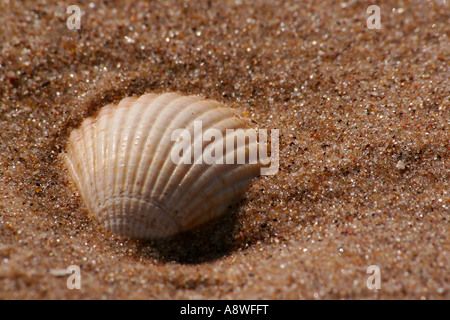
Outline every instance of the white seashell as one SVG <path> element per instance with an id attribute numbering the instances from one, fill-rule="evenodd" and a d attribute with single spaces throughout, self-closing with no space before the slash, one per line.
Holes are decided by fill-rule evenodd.
<path id="1" fill-rule="evenodd" d="M 70 135 L 66 154 L 63 155 L 66 166 L 89 211 L 102 222 L 105 229 L 132 237 L 147 239 L 166 237 L 202 224 L 221 215 L 243 195 L 250 180 L 259 174 L 259 162 L 255 164 L 195 164 L 175 163 L 170 155 L 176 142 L 172 140 L 172 131 L 185 128 L 194 136 L 194 121 L 201 121 L 204 130 L 211 128 L 219 129 L 227 140 L 226 129 L 242 129 L 247 133 L 247 123 L 236 115 L 233 110 L 216 101 L 206 100 L 196 96 L 185 96 L 175 93 L 149 94 L 136 98 L 125 98 L 117 105 L 108 105 L 102 108 L 96 117 L 87 118 L 78 129 L 74 130 Z M 202 154 L 204 154 L 206 146 L 213 143 L 200 138 L 192 141 L 190 148 L 201 145 Z M 256 147 L 255 142 L 249 142 L 244 147 L 248 156 L 248 149 Z M 223 156 L 225 160 L 226 153 L 224 148 Z"/>

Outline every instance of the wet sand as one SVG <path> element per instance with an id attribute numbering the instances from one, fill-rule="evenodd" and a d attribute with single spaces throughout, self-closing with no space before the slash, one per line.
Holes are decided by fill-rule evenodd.
<path id="1" fill-rule="evenodd" d="M 449 45 L 449 4 L 444 1 L 381 1 L 381 29 L 367 29 L 367 1 L 236 1 L 195 1 L 187 5 L 179 1 L 149 2 L 137 1 L 76 1 L 83 11 L 80 30 L 68 30 L 66 4 L 54 1 L 3 1 L 0 20 L 0 299 L 446 299 L 450 298 L 449 259 L 450 178 Z M 65 148 L 69 132 L 104 105 L 131 95 L 170 91 L 211 97 L 243 112 L 263 128 L 280 130 L 280 170 L 276 175 L 254 179 L 243 201 L 223 218 L 172 239 L 143 242 L 105 232 L 88 212 L 57 157 Z M 67 277 L 57 271 L 74 264 L 81 267 L 81 290 L 69 290 L 66 286 Z M 381 273 L 381 289 L 372 291 L 366 286 L 368 266 L 377 265 Z"/>

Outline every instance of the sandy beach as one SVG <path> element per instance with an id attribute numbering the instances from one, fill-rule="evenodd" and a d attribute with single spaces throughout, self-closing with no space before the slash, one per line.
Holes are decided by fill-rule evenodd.
<path id="1" fill-rule="evenodd" d="M 62 1 L 0 1 L 0 207 L 0 299 L 450 299 L 450 227 L 450 86 L 449 77 L 450 43 L 448 38 L 450 14 L 449 1 L 332 1 L 257 1 L 71 1 L 81 9 L 80 29 L 68 28 L 68 4 Z M 116 103 L 125 97 L 171 91 L 214 99 L 240 111 L 260 128 L 280 130 L 280 168 L 275 175 L 254 178 L 243 200 L 222 218 L 170 239 L 143 242 L 107 232 L 87 210 L 58 156 L 65 150 L 70 132 L 108 103 Z M 71 264 L 81 268 L 81 289 L 68 289 L 65 271 Z M 380 29 L 369 29 L 367 8 L 374 3 L 380 8 Z M 367 284 L 373 265 L 379 272 L 379 290 Z"/>

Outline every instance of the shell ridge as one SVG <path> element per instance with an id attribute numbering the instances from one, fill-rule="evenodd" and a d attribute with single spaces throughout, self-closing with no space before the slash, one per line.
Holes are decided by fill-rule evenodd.
<path id="1" fill-rule="evenodd" d="M 132 139 L 132 149 L 129 151 L 130 155 L 129 161 L 132 163 L 135 163 L 135 167 L 131 171 L 127 172 L 125 179 L 125 184 L 124 189 L 131 189 L 131 195 L 133 192 L 136 174 L 138 167 L 136 164 L 140 158 L 142 156 L 139 151 L 144 147 L 145 139 L 143 136 L 148 135 L 148 131 L 145 131 L 147 120 L 152 121 L 148 117 L 152 115 L 148 111 L 149 106 L 157 96 L 156 94 L 146 94 L 137 99 L 135 103 L 136 103 L 135 108 L 140 108 L 137 112 L 142 111 L 142 114 L 139 118 L 139 120 L 136 124 L 133 138 Z M 131 204 L 129 207 L 130 212 L 133 212 L 133 207 Z"/>
<path id="2" fill-rule="evenodd" d="M 114 112 L 112 116 L 111 123 L 108 127 L 108 133 L 106 137 L 109 148 L 107 146 L 107 166 L 112 169 L 108 171 L 110 174 L 108 178 L 106 188 L 107 196 L 105 200 L 112 198 L 117 194 L 118 183 L 120 170 L 117 170 L 119 164 L 123 156 L 121 150 L 123 127 L 123 118 L 127 119 L 130 111 L 129 106 L 137 99 L 132 97 L 127 97 L 119 101 L 119 103 L 113 106 Z M 114 207 L 111 213 L 113 217 L 117 218 L 117 214 L 120 212 L 119 208 Z"/>
<path id="3" fill-rule="evenodd" d="M 97 179 L 93 179 L 90 177 L 95 177 L 96 175 L 96 168 L 97 160 L 95 156 L 96 143 L 97 139 L 97 128 L 95 122 L 93 122 L 89 131 L 91 136 L 85 135 L 87 141 L 89 141 L 89 145 L 87 145 L 88 153 L 91 160 L 92 161 L 91 166 L 91 170 L 89 180 L 92 180 L 92 192 L 94 201 L 96 205 L 98 204 L 100 199 L 99 198 L 97 183 Z"/>
<path id="4" fill-rule="evenodd" d="M 139 135 L 142 135 L 143 126 L 145 126 L 145 114 L 146 110 L 151 102 L 155 99 L 156 95 L 152 94 L 148 94 L 143 96 L 136 100 L 136 105 L 134 106 L 136 117 L 138 118 L 133 132 L 133 136 L 130 141 L 131 146 L 128 152 L 129 154 L 127 164 L 125 171 L 123 190 L 128 190 L 132 189 L 137 169 L 136 164 L 137 161 L 141 155 L 139 151 L 142 147 L 142 142 L 144 139 Z M 122 210 L 125 212 L 133 212 L 133 203 L 128 202 L 123 206 Z M 130 170 L 129 165 L 132 165 Z"/>
<path id="5" fill-rule="evenodd" d="M 249 184 L 254 176 L 253 174 L 253 170 L 249 170 L 246 166 L 233 166 L 233 169 L 228 172 L 226 182 L 223 187 L 218 185 L 214 188 L 209 188 L 205 194 L 199 196 L 196 200 L 189 203 L 184 207 L 184 213 L 183 217 L 190 217 L 185 221 L 199 220 L 197 221 L 206 220 L 216 217 L 213 214 L 213 210 L 215 203 L 224 203 L 228 204 L 227 206 L 231 205 L 234 201 L 232 200 L 239 200 L 241 199 L 236 199 L 246 188 Z M 207 215 L 199 218 L 202 213 L 207 213 Z M 184 227 L 184 219 L 182 224 Z M 255 165 L 247 165 L 250 166 L 257 166 Z M 209 201 L 205 201 L 206 198 Z"/>
<path id="6" fill-rule="evenodd" d="M 170 156 L 172 151 L 175 144 L 175 141 L 170 141 L 170 148 L 165 148 L 162 154 L 163 156 L 162 158 L 167 160 L 160 163 L 161 164 L 157 169 L 158 174 L 157 175 L 154 183 L 155 187 L 153 190 L 152 196 L 159 193 L 160 195 L 159 199 L 162 201 L 162 198 L 164 198 L 164 192 L 168 183 L 169 183 L 173 176 L 165 178 L 162 173 L 168 171 L 177 166 L 172 160 Z M 208 115 L 222 108 L 224 108 L 219 105 L 215 105 L 212 109 L 207 110 L 203 110 L 198 115 L 193 121 L 186 122 L 181 125 L 186 128 L 193 129 L 193 122 L 203 118 L 210 120 L 206 124 L 206 130 L 212 127 L 217 121 L 220 115 L 216 115 L 216 118 L 209 117 L 208 119 Z M 168 126 L 167 131 L 172 131 L 179 128 L 175 128 L 172 126 Z M 192 150 L 193 145 L 192 142 L 189 146 L 189 150 Z M 193 141 L 194 143 L 203 137 L 197 137 L 197 140 Z M 171 123 L 176 123 L 176 118 Z M 165 137 L 169 140 L 169 134 Z M 185 167 L 190 165 L 182 165 Z M 202 141 L 199 142 L 203 143 Z"/>
<path id="7" fill-rule="evenodd" d="M 226 145 L 222 145 L 224 149 L 222 154 L 223 164 L 213 164 L 208 166 L 206 170 L 202 171 L 200 166 L 195 167 L 193 170 L 197 169 L 200 174 L 199 176 L 194 170 L 190 175 L 186 174 L 183 176 L 182 180 L 177 183 L 180 186 L 186 185 L 184 184 L 191 185 L 192 188 L 202 181 L 202 177 L 207 177 L 214 168 L 220 166 L 222 174 L 228 171 L 222 171 L 222 170 L 226 170 L 231 166 L 226 163 L 227 156 L 232 153 L 236 153 L 240 149 L 249 147 L 247 143 L 236 150 L 234 148 L 231 150 L 226 150 Z M 169 201 L 171 202 L 175 199 L 179 199 L 176 201 L 180 201 L 186 197 L 179 192 L 184 188 L 180 187 L 171 196 Z M 231 138 L 235 140 L 236 134 L 226 135 L 224 140 L 218 141 L 213 143 L 223 142 L 225 139 L 225 144 L 226 144 L 226 140 Z M 248 154 L 248 148 L 245 153 Z"/>
<path id="8" fill-rule="evenodd" d="M 170 139 L 173 123 L 175 123 L 179 117 L 182 117 L 184 110 L 188 109 L 190 105 L 198 102 L 200 98 L 196 96 L 180 96 L 169 103 L 160 115 L 157 120 L 162 120 L 159 125 L 162 126 L 162 130 L 155 143 L 157 146 L 155 153 L 160 156 L 151 163 L 148 172 L 149 172 L 143 185 L 150 187 L 155 185 L 158 178 L 161 173 L 161 168 L 165 161 L 158 160 L 161 158 L 164 159 L 166 155 L 164 152 L 165 149 L 168 149 L 167 146 L 173 143 Z M 153 197 L 153 192 L 155 188 L 152 189 L 151 197 Z M 146 180 L 150 178 L 150 181 Z"/>
<path id="9" fill-rule="evenodd" d="M 94 122 L 92 122 L 88 131 L 89 135 L 85 133 L 84 135 L 85 139 L 84 139 L 86 146 L 87 156 L 89 161 L 91 165 L 90 164 L 89 180 L 92 181 L 91 193 L 91 197 L 96 205 L 99 201 L 98 194 L 97 179 L 93 179 L 90 177 L 95 177 L 96 158 L 95 155 L 96 137 L 96 126 Z"/>
<path id="10" fill-rule="evenodd" d="M 149 105 L 146 111 L 153 115 L 153 120 L 152 124 L 148 129 L 148 133 L 146 136 L 144 146 L 143 156 L 139 160 L 136 168 L 140 168 L 136 174 L 136 177 L 144 176 L 142 183 L 134 183 L 133 188 L 131 194 L 146 194 L 148 189 L 146 184 L 149 174 L 149 169 L 151 165 L 154 160 L 155 154 L 153 151 L 155 150 L 155 145 L 153 141 L 155 135 L 155 131 L 158 132 L 155 124 L 163 111 L 165 106 L 172 101 L 181 96 L 177 93 L 166 93 L 159 96 L 153 100 Z M 137 209 L 138 212 L 142 210 L 141 204 Z M 132 208 L 133 212 L 135 212 L 136 208 Z M 137 187 L 139 189 L 134 189 Z"/>
<path id="11" fill-rule="evenodd" d="M 69 138 L 70 143 L 70 147 L 68 148 L 68 152 L 66 156 L 67 162 L 70 162 L 69 170 L 69 173 L 74 180 L 79 183 L 78 188 L 81 196 L 85 202 L 88 209 L 92 209 L 90 206 L 90 202 L 87 196 L 85 187 L 86 183 L 86 175 L 84 175 L 84 171 L 85 165 L 83 155 L 80 151 L 80 141 L 81 143 L 80 130 L 76 128 L 72 133 Z M 73 171 L 70 170 L 73 169 Z"/>
<path id="12" fill-rule="evenodd" d="M 135 97 L 125 97 L 115 107 L 114 121 L 111 127 L 112 132 L 111 134 L 115 139 L 112 146 L 112 150 L 108 157 L 111 161 L 110 164 L 114 170 L 112 170 L 113 174 L 112 178 L 112 188 L 108 188 L 109 195 L 109 199 L 115 199 L 117 195 L 122 193 L 123 187 L 123 177 L 124 167 L 128 154 L 126 151 L 126 147 L 129 141 L 127 134 L 132 126 L 130 124 L 130 114 L 132 114 L 134 109 L 132 107 L 138 99 Z M 124 204 L 114 200 L 114 204 L 112 212 L 114 219 L 123 219 L 124 213 L 122 209 Z M 110 156 L 114 154 L 114 158 Z"/>
<path id="13" fill-rule="evenodd" d="M 249 170 L 249 169 L 253 168 L 258 169 L 260 164 L 248 164 L 244 165 L 234 164 L 220 164 L 218 165 L 212 165 L 205 170 L 200 176 L 196 178 L 192 184 L 187 182 L 191 189 L 196 190 L 207 190 L 206 193 L 209 193 L 211 189 L 219 188 L 223 185 L 227 185 L 233 175 L 233 171 L 242 168 L 246 168 L 249 172 L 254 170 Z M 180 211 L 180 208 L 186 208 L 196 203 L 190 199 L 184 194 L 180 194 L 178 195 L 174 195 L 174 199 L 177 199 L 177 205 L 176 209 Z M 215 176 L 214 171 L 220 170 L 220 175 L 222 178 L 220 182 L 214 183 Z M 247 146 L 241 146 L 240 150 L 244 147 L 247 152 L 248 150 Z M 204 197 L 200 194 L 197 198 L 197 200 Z M 244 174 L 246 171 L 243 169 Z M 228 153 L 234 152 L 234 150 L 230 152 Z M 202 202 L 200 200 L 196 202 Z"/>
<path id="14" fill-rule="evenodd" d="M 150 104 L 157 98 L 155 98 L 146 105 L 143 112 L 139 126 L 137 130 L 139 137 L 139 142 L 135 146 L 136 153 L 135 164 L 135 168 L 129 176 L 130 194 L 135 195 L 141 193 L 141 188 L 137 188 L 139 180 L 137 179 L 147 172 L 141 170 L 142 163 L 146 157 L 144 150 L 148 144 L 151 135 L 152 125 L 155 117 L 161 110 L 161 108 L 150 108 Z M 135 212 L 136 209 L 131 204 L 130 212 Z M 152 160 L 149 156 L 148 161 Z"/>
<path id="15" fill-rule="evenodd" d="M 174 163 L 171 161 L 165 161 L 159 173 L 155 185 L 157 186 L 154 191 L 160 193 L 160 200 L 166 196 L 167 190 L 175 178 L 175 175 L 172 175 L 164 181 L 161 173 L 174 167 L 177 168 L 173 171 L 177 171 L 181 167 L 176 167 Z M 218 125 L 230 118 L 220 120 L 219 122 L 213 122 L 207 123 L 207 127 L 202 129 L 207 130 L 214 127 L 212 125 Z M 174 142 L 170 149 L 168 148 L 165 153 L 166 156 L 171 153 L 175 144 Z M 211 144 L 212 142 L 205 141 L 207 145 Z M 192 143 L 189 147 L 190 152 L 192 149 Z M 188 165 L 183 165 L 184 168 L 188 167 Z M 202 149 L 206 148 L 203 144 Z M 213 109 L 208 112 L 216 110 L 217 109 Z M 187 171 L 191 170 L 192 166 Z M 195 158 L 194 161 L 195 164 Z"/>
<path id="16" fill-rule="evenodd" d="M 128 108 L 116 108 L 115 112 L 111 120 L 111 122 L 107 136 L 108 147 L 107 150 L 107 163 L 109 168 L 107 178 L 108 176 L 106 187 L 107 196 L 105 201 L 114 197 L 117 193 L 117 182 L 118 170 L 119 159 L 121 158 L 120 151 L 122 120 L 124 116 L 128 113 Z M 113 206 L 110 214 L 112 219 L 117 219 L 120 214 L 117 206 Z"/>
<path id="17" fill-rule="evenodd" d="M 118 160 L 120 165 L 117 176 L 115 184 L 119 188 L 113 196 L 114 198 L 118 197 L 122 195 L 126 192 L 127 172 L 130 170 L 129 167 L 132 163 L 133 158 L 133 154 L 132 150 L 136 133 L 137 127 L 135 123 L 141 120 L 140 113 L 142 105 L 145 107 L 145 104 L 135 104 L 133 107 L 128 109 L 126 120 L 123 123 L 120 131 L 121 133 L 120 138 L 121 142 L 119 155 L 120 157 Z M 130 201 L 122 201 L 121 205 L 120 212 L 127 212 L 127 209 L 130 205 Z"/>
<path id="18" fill-rule="evenodd" d="M 232 206 L 233 203 L 237 203 L 246 196 L 240 194 L 243 193 L 251 181 L 243 180 L 238 182 L 232 186 L 228 186 L 227 188 L 220 191 L 220 193 L 210 198 L 208 202 L 204 201 L 200 206 L 194 207 L 188 211 L 185 211 L 183 217 L 188 217 L 182 221 L 182 225 L 185 230 L 196 226 L 218 217 Z M 221 205 L 216 206 L 217 202 Z"/>
<path id="19" fill-rule="evenodd" d="M 151 160 L 151 155 L 146 155 L 150 153 L 145 149 L 147 149 L 153 136 L 152 133 L 154 129 L 154 123 L 158 116 L 164 108 L 164 102 L 161 98 L 167 99 L 167 94 L 158 97 L 151 101 L 151 102 L 146 109 L 144 114 L 143 119 L 151 121 L 151 125 L 145 125 L 145 121 L 141 122 L 145 126 L 142 128 L 146 130 L 142 132 L 143 137 L 142 142 L 140 145 L 144 151 L 143 150 L 144 155 L 140 157 L 137 166 L 139 168 L 134 176 L 133 180 L 133 184 L 132 194 L 138 194 L 142 193 L 143 182 L 135 179 L 135 178 L 140 177 L 145 177 L 147 172 L 147 167 L 144 171 L 142 164 L 144 160 Z"/>
<path id="20" fill-rule="evenodd" d="M 166 157 L 167 159 L 160 172 L 167 170 L 173 171 L 174 173 L 163 180 L 162 178 L 157 180 L 155 191 L 160 194 L 159 199 L 161 200 L 169 194 L 172 187 L 179 184 L 179 182 L 186 173 L 193 167 L 195 163 L 192 152 L 193 144 L 204 137 L 197 137 L 197 139 L 191 142 L 188 148 L 189 152 L 183 158 L 191 157 L 189 165 L 184 163 L 180 165 L 173 162 L 170 157 Z M 182 124 L 183 127 L 189 131 L 192 137 L 194 129 L 194 122 L 203 117 L 206 117 L 211 114 L 215 114 L 217 118 L 212 119 L 206 123 L 206 128 L 203 128 L 203 130 L 211 128 L 216 124 L 221 122 L 216 121 L 225 115 L 222 112 L 226 109 L 223 104 L 216 102 L 211 109 L 201 111 L 196 118 Z M 176 144 L 173 142 L 166 152 L 166 155 L 172 153 L 173 149 Z M 202 151 L 207 143 L 212 143 L 207 141 L 206 142 L 200 141 L 202 144 Z M 227 119 L 233 119 L 232 117 L 221 120 L 225 121 Z M 227 116 L 233 114 L 227 112 Z"/>
<path id="21" fill-rule="evenodd" d="M 107 139 L 106 132 L 108 132 L 108 120 L 110 120 L 112 116 L 113 107 L 111 105 L 106 107 L 106 110 L 101 110 L 97 118 L 98 143 L 96 143 L 96 149 L 98 161 L 97 162 L 98 166 L 96 170 L 97 171 L 95 177 L 98 181 L 97 186 L 98 184 L 99 200 L 101 202 L 105 201 L 107 188 L 106 189 L 107 170 L 105 170 L 108 164 L 107 161 L 107 152 L 108 142 L 104 139 Z"/>
<path id="22" fill-rule="evenodd" d="M 220 125 L 226 126 L 222 132 L 226 130 L 227 129 L 238 129 L 243 123 L 235 121 L 236 119 L 233 117 L 231 117 L 223 120 L 217 124 L 216 128 Z M 183 171 L 184 172 L 182 180 L 177 182 L 178 185 L 182 185 L 185 180 L 191 178 L 190 174 L 196 174 L 194 173 L 196 172 L 192 173 L 197 167 L 197 172 L 201 170 L 199 166 L 187 165 L 184 166 L 183 169 L 187 168 L 187 172 Z M 203 157 L 207 148 L 211 146 L 211 147 L 214 146 L 219 143 L 223 144 L 226 139 L 222 139 L 215 141 L 206 141 L 203 146 L 203 151 L 201 154 L 202 158 Z M 223 158 L 225 158 L 225 149 L 223 153 Z M 192 145 L 190 147 L 192 151 Z M 172 184 L 174 183 L 176 182 L 172 182 Z"/>
<path id="23" fill-rule="evenodd" d="M 194 158 L 192 163 L 188 165 L 191 169 L 192 168 L 194 163 L 203 157 L 205 148 L 210 144 L 214 142 L 208 141 L 203 141 L 203 136 L 199 136 L 194 140 L 192 142 L 189 146 L 188 150 L 190 155 L 191 153 L 195 158 Z M 216 111 L 221 108 L 216 108 L 218 109 L 213 109 L 206 112 L 200 117 L 199 117 L 193 121 L 201 121 L 201 120 L 198 119 L 203 117 L 210 121 L 206 122 L 206 126 L 207 127 L 203 127 L 202 128 L 203 132 L 211 128 L 213 128 L 217 129 L 217 126 L 223 120 L 216 122 L 216 118 L 208 119 L 208 114 Z M 196 158 L 195 156 L 193 152 L 194 146 L 197 143 L 202 143 L 202 151 Z M 216 114 L 217 118 L 221 118 L 222 114 Z M 204 126 L 205 122 L 203 120 L 202 122 L 202 126 Z M 222 133 L 223 134 L 222 130 L 219 129 Z M 230 118 L 226 118 L 228 119 L 232 118 L 231 116 Z M 214 128 L 213 125 L 216 125 Z"/>
<path id="24" fill-rule="evenodd" d="M 192 113 L 197 116 L 206 112 L 209 110 L 209 106 L 202 103 L 204 101 L 199 101 L 201 102 L 196 102 L 188 104 L 189 105 L 184 106 L 180 112 L 180 116 L 179 117 L 181 118 L 187 114 Z M 149 171 L 147 171 L 148 173 L 145 178 L 144 185 L 143 183 L 143 188 L 146 189 L 150 188 L 152 181 L 154 184 L 154 179 L 151 178 L 153 172 Z M 188 122 L 185 122 L 185 126 L 187 126 L 191 124 L 194 120 L 190 116 Z M 174 141 L 170 141 L 170 145 L 174 145 Z M 160 140 L 163 135 L 160 135 L 160 139 L 157 141 L 161 141 Z M 148 168 L 151 169 L 151 167 Z"/>
<path id="25" fill-rule="evenodd" d="M 84 122 L 80 129 L 79 129 L 78 133 L 80 133 L 80 138 L 76 145 L 78 149 L 81 156 L 77 158 L 82 161 L 83 166 L 83 170 L 80 176 L 83 181 L 84 190 L 82 194 L 84 194 L 85 198 L 83 198 L 87 204 L 88 209 L 91 210 L 95 207 L 95 200 L 90 196 L 93 191 L 93 183 L 95 182 L 90 181 L 89 177 L 91 176 L 91 164 L 89 154 L 89 149 L 87 144 L 86 137 L 88 131 L 92 124 L 89 120 L 88 122 Z"/>
<path id="26" fill-rule="evenodd" d="M 82 198 L 84 199 L 85 195 L 82 194 L 82 186 L 80 178 L 76 170 L 73 162 L 69 156 L 70 155 L 64 154 L 63 156 L 63 160 L 68 170 L 69 174 L 72 179 Z"/>
<path id="27" fill-rule="evenodd" d="M 141 202 L 145 204 L 149 204 L 155 207 L 164 212 L 164 213 L 172 222 L 176 227 L 177 231 L 181 231 L 181 226 L 178 220 L 173 215 L 168 208 L 158 201 L 154 199 L 149 199 L 144 197 L 128 196 L 121 196 L 117 197 L 111 198 L 104 203 L 99 207 L 99 212 L 103 211 L 107 208 L 111 206 L 111 204 L 117 202 L 121 202 L 121 200 L 125 200 L 129 201 L 132 200 Z M 144 226 L 140 226 L 138 225 L 134 227 L 146 227 Z M 134 223 L 139 222 L 137 218 Z M 123 219 L 123 217 L 118 217 L 118 219 Z M 120 223 L 117 227 L 121 228 Z M 140 207 L 145 207 L 145 205 L 141 205 Z"/>

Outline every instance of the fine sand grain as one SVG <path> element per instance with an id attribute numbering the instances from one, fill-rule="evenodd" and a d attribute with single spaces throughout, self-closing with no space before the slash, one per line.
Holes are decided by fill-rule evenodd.
<path id="1" fill-rule="evenodd" d="M 332 1 L 278 1 L 270 0 L 238 1 L 71 1 L 82 9 L 81 30 L 67 28 L 67 4 L 62 1 L 30 1 L 0 0 L 0 298 L 7 299 L 355 299 L 450 299 L 449 259 L 450 165 L 449 1 Z M 107 103 L 116 102 L 126 96 L 171 90 L 216 99 L 242 111 L 262 128 L 280 129 L 280 172 L 253 180 L 244 200 L 226 216 L 192 232 L 165 241 L 139 242 L 106 232 L 87 211 L 57 157 L 64 150 L 69 132 Z M 60 271 L 71 265 L 81 266 L 81 290 L 68 290 L 66 284 L 67 277 Z M 381 29 L 367 29 L 367 6 L 375 3 L 381 7 Z M 366 285 L 369 265 L 380 267 L 382 288 L 371 291 Z"/>

